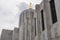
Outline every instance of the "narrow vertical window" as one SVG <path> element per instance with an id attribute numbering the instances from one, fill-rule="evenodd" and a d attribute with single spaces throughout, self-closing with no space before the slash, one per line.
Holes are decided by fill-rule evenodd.
<path id="1" fill-rule="evenodd" d="M 34 18 L 34 22 L 35 28 L 35 37 L 36 35 L 36 18 Z"/>
<path id="2" fill-rule="evenodd" d="M 51 14 L 52 18 L 52 22 L 53 24 L 57 22 L 57 18 L 55 6 L 54 0 L 51 0 L 50 2 Z"/>
<path id="3" fill-rule="evenodd" d="M 42 24 L 42 30 L 44 31 L 45 30 L 44 23 L 44 19 L 43 10 L 41 10 L 41 14 Z"/>

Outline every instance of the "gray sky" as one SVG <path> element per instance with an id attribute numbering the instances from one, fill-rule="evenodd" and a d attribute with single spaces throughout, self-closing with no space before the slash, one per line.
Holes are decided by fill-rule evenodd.
<path id="1" fill-rule="evenodd" d="M 14 27 L 18 27 L 19 19 L 19 15 L 22 10 L 29 8 L 28 6 L 31 1 L 33 5 L 34 6 L 36 5 L 34 4 L 38 4 L 42 1 L 40 0 L 0 0 L 0 32 L 1 34 L 1 30 L 4 29 L 9 29 L 13 30 Z M 33 8 L 34 8 L 34 7 L 33 7 Z"/>

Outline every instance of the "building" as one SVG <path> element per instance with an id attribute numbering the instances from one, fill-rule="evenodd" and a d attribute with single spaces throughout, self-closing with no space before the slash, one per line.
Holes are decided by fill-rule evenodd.
<path id="1" fill-rule="evenodd" d="M 13 31 L 12 30 L 8 30 L 4 29 L 3 28 L 1 36 L 1 40 L 12 40 L 12 35 Z"/>
<path id="2" fill-rule="evenodd" d="M 60 11 L 60 6 L 58 5 L 60 1 L 58 0 L 43 0 L 43 2 L 39 5 L 38 3 L 36 6 L 37 18 L 38 21 L 37 22 L 38 26 L 37 27 L 41 26 L 40 27 L 39 29 L 41 30 L 37 30 L 41 32 L 38 34 L 38 40 L 60 40 L 60 15 L 59 17 Z M 40 26 L 39 24 L 40 21 Z M 39 37 L 39 35 L 40 35 L 40 36 Z"/>
<path id="3" fill-rule="evenodd" d="M 44 6 L 43 2 L 40 4 L 36 4 L 36 8 L 35 9 L 29 8 L 31 9 L 27 9 L 22 12 L 20 16 L 19 29 L 20 32 L 19 33 L 20 39 L 18 40 L 48 40 L 47 33 L 46 22 L 46 18 L 44 10 Z"/>
<path id="4" fill-rule="evenodd" d="M 47 33 L 48 40 L 60 40 L 60 7 L 59 3 L 60 5 L 60 0 L 43 0 L 44 5 L 44 9 L 46 16 L 45 14 L 46 18 L 46 21 Z"/>
<path id="5" fill-rule="evenodd" d="M 18 40 L 33 40 L 35 35 L 34 32 L 35 34 L 34 23 L 34 16 L 33 16 L 35 12 L 34 9 L 30 9 L 32 8 L 28 9 L 27 9 L 22 12 L 20 16 L 20 20 L 19 29 L 20 32 L 19 33 L 20 39 Z M 22 37 L 22 38 L 21 39 L 21 37 Z"/>
<path id="6" fill-rule="evenodd" d="M 20 20 L 19 20 L 19 28 L 15 28 L 14 31 L 4 30 L 2 31 L 1 40 L 60 40 L 60 15 L 59 14 L 60 14 L 60 5 L 58 5 L 60 3 L 60 0 L 43 0 L 40 4 L 36 4 L 35 9 L 32 9 L 32 6 L 30 2 L 30 8 L 29 9 L 27 9 L 21 12 L 21 14 L 20 14 L 20 18 L 19 18 Z M 13 37 L 12 37 L 12 32 L 13 32 Z M 12 38 L 13 38 L 13 39 Z"/>
<path id="7" fill-rule="evenodd" d="M 14 28 L 13 33 L 12 40 L 19 40 L 19 28 Z"/>
<path id="8" fill-rule="evenodd" d="M 25 40 L 60 40 L 60 15 L 59 15 L 60 14 L 60 5 L 58 5 L 60 1 L 59 0 L 43 0 L 43 2 L 39 4 L 36 4 L 36 8 L 34 9 L 34 13 L 33 10 L 29 9 L 23 11 L 20 16 L 20 21 L 19 24 L 20 24 L 19 27 L 23 26 L 22 28 L 23 28 L 23 30 L 22 33 L 24 33 L 22 34 L 23 35 L 23 38 L 22 39 L 24 40 L 25 39 Z M 31 10 L 31 12 L 29 10 Z M 29 14 L 30 13 L 30 14 Z M 25 28 L 24 28 L 25 27 Z"/>
<path id="9" fill-rule="evenodd" d="M 46 16 L 44 9 L 44 5 L 42 1 L 40 4 L 36 4 L 36 6 L 35 11 L 37 15 L 36 14 L 37 18 L 37 24 L 36 22 L 37 26 L 36 27 L 38 28 L 36 29 L 37 31 L 37 39 L 40 40 L 47 40 L 47 33 L 46 22 L 46 18 L 45 14 Z"/>
<path id="10" fill-rule="evenodd" d="M 47 37 L 47 28 L 46 28 L 46 16 L 45 16 L 45 12 L 44 12 L 44 5 L 43 2 L 41 4 L 36 4 L 36 8 L 35 9 L 30 8 L 30 9 L 27 9 L 22 12 L 20 16 L 19 28 L 20 30 L 19 30 L 20 32 L 19 32 L 19 36 L 21 36 L 19 40 L 48 40 L 48 37 Z M 21 35 L 21 34 L 23 34 Z M 22 38 L 22 39 L 21 39 Z"/>

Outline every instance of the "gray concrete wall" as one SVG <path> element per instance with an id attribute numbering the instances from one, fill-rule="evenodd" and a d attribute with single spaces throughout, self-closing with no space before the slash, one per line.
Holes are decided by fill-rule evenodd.
<path id="1" fill-rule="evenodd" d="M 1 40 L 12 40 L 12 35 L 13 31 L 12 30 L 8 30 L 4 29 L 3 28 L 1 36 Z"/>

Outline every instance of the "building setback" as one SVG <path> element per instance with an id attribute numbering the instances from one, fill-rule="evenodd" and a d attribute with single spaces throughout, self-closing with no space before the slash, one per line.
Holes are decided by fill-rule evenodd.
<path id="1" fill-rule="evenodd" d="M 44 9 L 44 5 L 42 1 L 40 4 L 36 4 L 35 13 L 36 11 L 37 20 L 37 24 L 36 22 L 37 26 L 37 39 L 40 40 L 47 40 L 47 35 L 46 22 L 46 18 Z"/>
<path id="2" fill-rule="evenodd" d="M 19 28 L 14 28 L 13 33 L 12 40 L 19 40 Z"/>
<path id="3" fill-rule="evenodd" d="M 12 30 L 8 30 L 4 29 L 3 28 L 1 36 L 1 40 L 12 40 L 12 35 L 13 31 Z"/>

